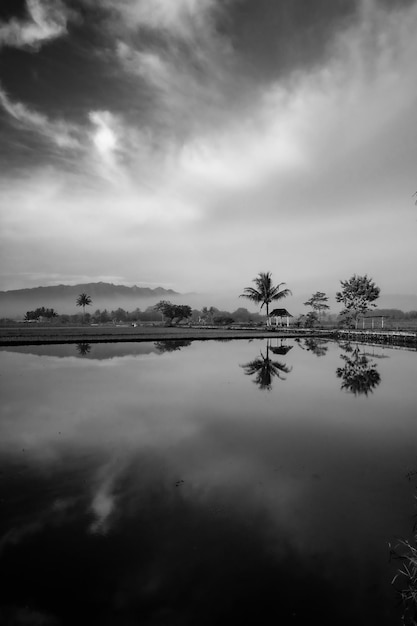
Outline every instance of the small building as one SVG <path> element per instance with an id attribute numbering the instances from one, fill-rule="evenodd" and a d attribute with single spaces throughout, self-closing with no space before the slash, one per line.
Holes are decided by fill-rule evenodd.
<path id="1" fill-rule="evenodd" d="M 267 326 L 283 326 L 284 324 L 283 320 L 286 319 L 286 326 L 289 327 L 289 317 L 293 317 L 286 309 L 282 308 L 277 308 L 269 313 L 267 320 Z"/>

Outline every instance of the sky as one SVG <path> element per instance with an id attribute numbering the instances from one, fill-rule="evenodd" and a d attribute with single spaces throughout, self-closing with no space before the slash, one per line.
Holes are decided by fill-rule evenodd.
<path id="1" fill-rule="evenodd" d="M 0 290 L 102 281 L 128 285 L 161 286 L 183 292 L 222 292 L 238 296 L 259 272 L 271 271 L 275 283 L 285 282 L 295 296 L 322 291 L 333 295 L 353 273 L 372 277 L 383 293 L 417 294 L 417 210 L 412 196 L 417 189 L 417 0 L 127 0 L 1 0 L 0 17 Z"/>

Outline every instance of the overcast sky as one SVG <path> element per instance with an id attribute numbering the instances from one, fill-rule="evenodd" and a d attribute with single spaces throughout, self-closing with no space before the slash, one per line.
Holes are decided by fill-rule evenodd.
<path id="1" fill-rule="evenodd" d="M 2 0 L 0 7 L 0 153 L 1 261 L 0 290 L 95 281 L 169 287 L 181 292 L 225 290 L 238 295 L 260 271 L 271 271 L 275 282 L 285 282 L 295 295 L 322 290 L 333 294 L 352 273 L 369 274 L 385 292 L 416 294 L 417 240 L 417 210 L 412 197 L 417 188 L 417 1 L 406 0 L 119 0 Z"/>

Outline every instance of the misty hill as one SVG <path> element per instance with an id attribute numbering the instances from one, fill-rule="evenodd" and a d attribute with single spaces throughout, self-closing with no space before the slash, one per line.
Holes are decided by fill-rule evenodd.
<path id="1" fill-rule="evenodd" d="M 73 314 L 81 310 L 75 305 L 78 294 L 85 293 L 91 297 L 92 305 L 86 309 L 91 312 L 97 309 L 114 309 L 119 307 L 132 310 L 138 307 L 143 308 L 156 303 L 160 300 L 180 297 L 182 295 L 172 290 L 160 287 L 152 288 L 135 286 L 131 287 L 102 282 L 73 285 L 61 285 L 14 290 L 0 292 L 0 317 L 23 317 L 27 311 L 35 309 L 39 307 L 54 308 L 58 314 Z"/>

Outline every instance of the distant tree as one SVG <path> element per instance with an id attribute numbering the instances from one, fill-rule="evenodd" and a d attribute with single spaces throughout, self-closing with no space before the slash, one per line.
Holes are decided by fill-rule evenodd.
<path id="1" fill-rule="evenodd" d="M 341 281 L 342 289 L 336 293 L 336 301 L 344 303 L 344 308 L 341 313 L 343 319 L 348 323 L 352 320 L 355 324 L 356 329 L 357 328 L 359 316 L 365 314 L 372 307 L 377 306 L 374 302 L 379 296 L 380 292 L 380 288 L 376 286 L 373 280 L 366 275 L 358 277 L 355 273 L 349 280 Z"/>
<path id="2" fill-rule="evenodd" d="M 39 320 L 41 317 L 47 319 L 51 319 L 58 316 L 53 308 L 40 307 L 32 311 L 28 311 L 25 315 L 25 321 L 34 320 Z"/>
<path id="3" fill-rule="evenodd" d="M 106 310 L 108 309 L 103 309 L 105 310 L 101 311 L 99 317 L 98 316 L 98 321 L 101 323 L 107 323 L 112 320 L 111 319 L 110 313 Z"/>
<path id="4" fill-rule="evenodd" d="M 165 319 L 169 321 L 167 322 L 172 324 L 172 321 L 174 317 L 175 316 L 171 315 L 173 311 L 173 306 L 170 302 L 165 300 L 162 300 L 152 307 L 154 311 L 158 311 L 162 314 L 162 319 L 167 318 Z"/>
<path id="5" fill-rule="evenodd" d="M 111 312 L 111 317 L 119 321 L 123 322 L 127 321 L 128 315 L 128 313 L 123 309 L 119 307 L 117 310 Z"/>
<path id="6" fill-rule="evenodd" d="M 192 314 L 192 310 L 190 306 L 186 305 L 177 305 L 170 303 L 172 302 L 162 300 L 154 306 L 154 309 L 161 312 L 163 316 L 166 320 L 166 325 L 172 326 L 175 320 L 178 325 L 182 320 L 190 318 Z"/>
<path id="7" fill-rule="evenodd" d="M 243 293 L 238 297 L 244 297 L 260 305 L 261 310 L 265 305 L 267 317 L 269 314 L 269 306 L 271 302 L 279 300 L 293 293 L 287 288 L 280 290 L 281 286 L 287 283 L 280 283 L 276 286 L 272 284 L 271 272 L 261 273 L 251 282 L 255 282 L 256 288 L 252 287 L 246 287 Z"/>
<path id="8" fill-rule="evenodd" d="M 141 311 L 138 307 L 133 311 L 132 312 L 128 312 L 126 317 L 127 321 L 133 322 L 138 320 L 140 319 Z"/>
<path id="9" fill-rule="evenodd" d="M 300 314 L 294 322 L 294 326 L 299 328 L 301 327 L 305 327 L 306 321 L 306 317 L 304 314 Z"/>
<path id="10" fill-rule="evenodd" d="M 262 319 L 259 313 L 250 313 L 247 308 L 240 307 L 231 313 L 231 317 L 233 317 L 236 322 L 246 323 L 258 322 Z"/>
<path id="11" fill-rule="evenodd" d="M 305 327 L 309 328 L 314 326 L 319 320 L 318 314 L 314 311 L 309 311 L 305 317 L 304 323 Z"/>
<path id="12" fill-rule="evenodd" d="M 191 320 L 192 323 L 197 323 L 200 321 L 201 315 L 201 311 L 197 309 L 193 309 L 192 311 Z"/>
<path id="13" fill-rule="evenodd" d="M 234 318 L 229 315 L 215 315 L 213 319 L 213 323 L 216 325 L 220 325 L 224 326 L 229 325 L 234 323 Z"/>
<path id="14" fill-rule="evenodd" d="M 202 308 L 200 317 L 202 321 L 206 324 L 213 324 L 213 321 L 214 317 L 219 311 L 218 309 L 212 306 L 210 308 L 206 307 Z"/>
<path id="15" fill-rule="evenodd" d="M 92 304 L 92 300 L 90 296 L 84 293 L 81 293 L 78 297 L 76 301 L 76 306 L 84 308 L 83 309 L 83 321 L 84 323 L 85 311 L 85 307 L 90 305 Z"/>
<path id="16" fill-rule="evenodd" d="M 305 302 L 304 305 L 312 307 L 314 313 L 317 313 L 318 321 L 321 322 L 322 312 L 325 310 L 331 308 L 326 304 L 328 300 L 328 296 L 323 292 L 318 291 L 312 295 L 310 299 Z"/>

